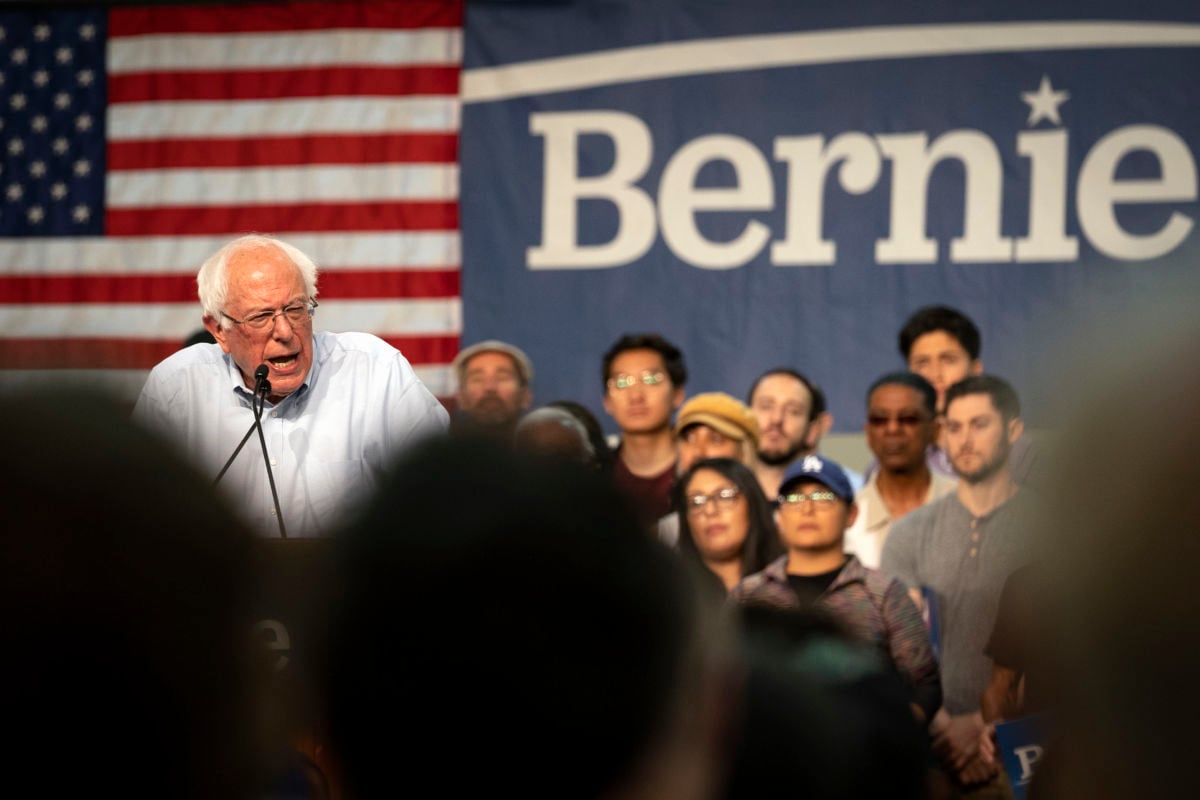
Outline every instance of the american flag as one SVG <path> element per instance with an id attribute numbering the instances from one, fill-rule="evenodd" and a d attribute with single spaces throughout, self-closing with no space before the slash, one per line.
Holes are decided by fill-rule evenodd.
<path id="1" fill-rule="evenodd" d="M 240 232 L 277 234 L 311 255 L 322 269 L 317 329 L 374 332 L 400 349 L 436 395 L 452 392 L 448 366 L 458 347 L 461 322 L 457 159 L 462 0 L 330 1 L 0 13 L 0 384 L 15 386 L 62 376 L 81 377 L 135 397 L 148 371 L 201 325 L 194 276 L 201 261 Z"/>

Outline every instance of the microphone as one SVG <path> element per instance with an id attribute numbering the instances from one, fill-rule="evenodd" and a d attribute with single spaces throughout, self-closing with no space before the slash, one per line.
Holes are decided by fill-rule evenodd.
<path id="1" fill-rule="evenodd" d="M 213 482 L 214 487 L 220 481 L 252 435 L 257 429 L 264 460 L 281 537 L 287 539 L 285 527 L 269 457 L 261 424 L 261 419 L 266 400 L 271 392 L 271 385 L 267 377 L 269 373 L 269 366 L 265 363 L 259 365 L 254 371 L 255 383 L 251 409 L 254 417 L 254 421 L 240 442 Z"/>
<path id="2" fill-rule="evenodd" d="M 271 388 L 270 383 L 267 378 L 269 374 L 269 367 L 265 363 L 259 365 L 256 369 L 254 374 L 255 382 L 255 396 L 262 394 L 269 395 Z"/>

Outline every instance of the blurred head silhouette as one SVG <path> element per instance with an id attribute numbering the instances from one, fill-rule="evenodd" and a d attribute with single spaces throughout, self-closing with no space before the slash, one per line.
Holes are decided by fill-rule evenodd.
<path id="1" fill-rule="evenodd" d="M 700 797 L 706 789 L 710 740 L 709 665 L 697 612 L 682 565 L 643 532 L 622 499 L 593 473 L 569 463 L 529 463 L 501 450 L 452 440 L 432 443 L 399 462 L 367 513 L 339 541 L 340 585 L 332 611 L 327 689 L 332 740 L 350 792 L 366 798 L 395 787 L 397 781 L 432 780 L 448 797 L 514 791 L 523 797 Z"/>
<path id="2" fill-rule="evenodd" d="M 0 397 L 0 433 L 7 455 L 0 467 L 5 534 L 0 539 L 1 679 L 5 687 L 0 714 L 14 734 L 6 748 L 7 781 L 30 786 L 40 796 L 88 796 L 108 789 L 124 797 L 246 798 L 255 790 L 249 637 L 250 538 L 199 477 L 157 439 L 133 426 L 123 412 L 100 396 L 58 393 Z"/>
<path id="3" fill-rule="evenodd" d="M 1042 536 L 1049 593 L 1041 607 L 1047 616 L 1046 664 L 1054 666 L 1063 745 L 1047 797 L 1082 798 L 1162 797 L 1190 795 L 1194 782 L 1194 721 L 1200 706 L 1192 686 L 1200 669 L 1200 649 L 1196 645 L 1200 598 L 1194 587 L 1200 564 L 1200 418 L 1195 409 L 1200 390 L 1200 336 L 1192 290 L 1176 293 L 1184 302 L 1158 302 L 1148 313 L 1104 318 L 1105 331 L 1125 330 L 1125 337 L 1080 336 L 1070 354 L 1088 369 L 1081 374 L 1059 376 L 1062 385 L 1071 386 L 1071 418 L 1059 442 L 1056 479 L 1047 494 L 1050 516 Z M 1103 352 L 1091 349 L 1103 341 Z"/>

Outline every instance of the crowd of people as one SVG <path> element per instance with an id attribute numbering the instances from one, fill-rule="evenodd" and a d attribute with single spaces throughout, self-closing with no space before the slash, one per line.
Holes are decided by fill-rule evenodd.
<path id="1" fill-rule="evenodd" d="M 1176 395 L 1155 397 L 1159 438 L 1143 442 L 1118 425 L 1132 391 L 1124 375 L 1068 442 L 1058 470 L 1025 433 L 1017 390 L 982 367 L 979 330 L 963 313 L 940 305 L 917 310 L 897 335 L 905 366 L 866 387 L 863 431 L 873 459 L 861 475 L 820 452 L 831 421 L 820 386 L 791 365 L 765 372 L 739 398 L 719 391 L 687 397 L 685 355 L 658 333 L 625 334 L 600 359 L 603 407 L 621 431 L 614 448 L 587 407 L 570 398 L 532 409 L 534 365 L 517 345 L 490 339 L 464 348 L 453 362 L 458 390 L 450 416 L 395 349 L 367 334 L 314 332 L 318 269 L 301 251 L 257 234 L 232 241 L 199 268 L 204 325 L 215 341 L 188 346 L 154 369 L 129 421 L 103 398 L 4 398 L 0 424 L 17 458 L 6 459 L 4 559 L 6 716 L 22 734 L 16 758 L 29 785 L 50 794 L 91 792 L 119 771 L 121 793 L 136 796 L 366 798 L 423 790 L 453 797 L 508 791 L 531 797 L 684 798 L 762 797 L 780 792 L 818 798 L 1170 797 L 1184 779 L 1182 741 L 1155 746 L 1183 709 L 1190 666 L 1187 579 L 1198 560 L 1176 481 L 1196 471 L 1176 450 L 1200 433 Z M 260 594 L 285 561 L 306 622 L 289 629 Z M 997 726 L 1031 718 L 1038 723 L 1012 772 Z M 1170 585 L 1130 589 L 1126 567 L 1154 568 Z M 1180 535 L 1173 555 L 1154 550 L 1171 531 Z M 1086 435 L 1098 426 L 1112 434 L 1101 449 Z M 1193 361 L 1180 370 L 1186 388 L 1200 378 Z M 1145 542 L 1127 541 L 1140 524 L 1153 521 Z M 1126 604 L 1106 596 L 1119 582 Z"/>

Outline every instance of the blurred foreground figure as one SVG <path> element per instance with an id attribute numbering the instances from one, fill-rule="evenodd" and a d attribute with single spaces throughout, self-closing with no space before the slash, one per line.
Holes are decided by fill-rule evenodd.
<path id="1" fill-rule="evenodd" d="M 751 605 L 738 608 L 740 623 L 739 647 L 746 673 L 728 773 L 721 795 L 722 800 L 757 800 L 777 797 L 810 800 L 931 800 L 938 795 L 926 793 L 926 765 L 929 754 L 923 730 L 910 711 L 909 690 L 881 652 L 865 645 L 822 608 L 783 609 Z"/>
<path id="2" fill-rule="evenodd" d="M 5 794 L 12 797 L 244 798 L 256 796 L 249 611 L 251 537 L 215 498 L 207 480 L 191 472 L 161 443 L 128 422 L 127 413 L 99 397 L 75 394 L 70 397 L 43 395 L 0 398 L 0 435 L 10 456 L 3 461 L 0 489 L 5 531 L 0 540 L 0 670 L 0 715 L 7 728 Z"/>
<path id="3" fill-rule="evenodd" d="M 545 406 L 528 413 L 517 425 L 514 435 L 514 445 L 520 452 L 581 465 L 593 469 L 597 468 L 596 453 L 587 428 L 573 413 L 561 407 Z"/>
<path id="4" fill-rule="evenodd" d="M 1127 335 L 1107 338 L 1092 364 L 1104 365 L 1098 374 L 1062 377 L 1077 412 L 1061 443 L 1055 490 L 1047 494 L 1053 516 L 1046 530 L 1046 573 L 1052 577 L 1047 629 L 1053 632 L 1049 663 L 1057 667 L 1055 724 L 1062 749 L 1048 748 L 1045 766 L 1054 770 L 1036 773 L 1030 797 L 1083 799 L 1188 797 L 1197 794 L 1195 720 L 1200 717 L 1200 697 L 1194 685 L 1200 672 L 1200 596 L 1195 587 L 1200 569 L 1200 495 L 1193 489 L 1200 481 L 1200 419 L 1195 406 L 1200 393 L 1200 326 L 1197 321 L 1194 289 L 1180 294 L 1190 309 L 1157 304 L 1152 314 L 1132 320 L 1104 319 L 1106 330 L 1122 330 Z"/>
<path id="5" fill-rule="evenodd" d="M 333 594 L 326 688 L 331 739 L 349 797 L 400 796 L 415 786 L 436 785 L 438 797 L 700 798 L 710 796 L 718 673 L 682 565 L 645 533 L 620 497 L 593 474 L 567 463 L 530 465 L 499 449 L 448 439 L 411 452 L 385 480 L 364 518 L 334 542 L 340 585 Z"/>

